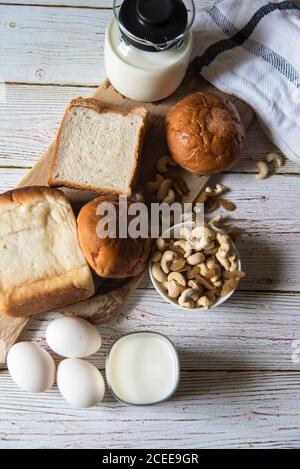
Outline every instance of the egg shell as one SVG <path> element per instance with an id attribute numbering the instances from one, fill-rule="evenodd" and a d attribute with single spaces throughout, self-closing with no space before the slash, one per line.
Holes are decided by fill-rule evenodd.
<path id="1" fill-rule="evenodd" d="M 82 318 L 72 317 L 59 317 L 51 322 L 47 328 L 46 333 L 46 340 L 50 348 L 59 355 L 68 358 L 84 358 L 94 354 L 98 351 L 101 345 L 101 338 L 97 329 L 90 323 Z"/>
<path id="2" fill-rule="evenodd" d="M 87 408 L 95 406 L 103 399 L 105 391 L 105 385 L 104 380 L 99 370 L 92 364 L 84 360 L 76 358 L 64 359 L 58 366 L 57 373 L 57 384 L 60 392 L 66 401 L 73 406 L 79 408 Z"/>
<path id="3" fill-rule="evenodd" d="M 56 369 L 54 361 L 50 354 L 36 343 L 28 342 L 20 342 L 12 346 L 7 355 L 7 364 L 9 372 L 14 382 L 22 389 L 29 392 L 36 393 L 44 392 L 51 388 L 54 383 Z"/>

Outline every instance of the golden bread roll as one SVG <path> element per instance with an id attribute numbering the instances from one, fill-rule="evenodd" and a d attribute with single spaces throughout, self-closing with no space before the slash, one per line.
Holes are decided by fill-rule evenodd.
<path id="1" fill-rule="evenodd" d="M 226 170 L 233 166 L 239 159 L 243 148 L 244 138 L 244 128 L 237 110 L 231 102 L 213 94 L 197 92 L 189 96 L 178 103 L 168 112 L 166 120 L 167 128 L 167 143 L 172 156 L 177 164 L 190 172 L 202 175 L 218 173 Z"/>
<path id="2" fill-rule="evenodd" d="M 149 238 L 118 238 L 119 227 L 117 222 L 117 229 L 115 238 L 108 237 L 104 238 L 98 236 L 97 231 L 98 224 L 103 217 L 96 213 L 99 204 L 108 202 L 113 204 L 116 210 L 116 218 L 118 223 L 119 215 L 119 203 L 118 198 L 111 196 L 100 196 L 83 206 L 78 216 L 78 228 L 80 245 L 90 266 L 102 278 L 121 279 L 135 277 L 142 273 L 146 268 L 150 254 L 153 241 Z M 128 216 L 128 224 L 133 217 Z M 129 200 L 128 206 L 131 204 Z"/>

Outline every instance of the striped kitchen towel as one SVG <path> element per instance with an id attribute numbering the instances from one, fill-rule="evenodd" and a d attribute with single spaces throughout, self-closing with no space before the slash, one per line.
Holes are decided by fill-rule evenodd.
<path id="1" fill-rule="evenodd" d="M 220 0 L 213 7 L 197 11 L 194 44 L 193 62 L 197 69 L 205 79 L 226 93 L 233 94 L 249 104 L 254 110 L 264 130 L 271 139 L 287 157 L 300 164 L 300 15 L 299 2 L 285 1 L 266 2 L 266 0 Z"/>

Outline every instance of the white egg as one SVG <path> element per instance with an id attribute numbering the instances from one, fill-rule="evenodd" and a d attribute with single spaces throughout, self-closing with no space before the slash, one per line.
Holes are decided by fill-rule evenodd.
<path id="1" fill-rule="evenodd" d="M 11 347 L 7 356 L 7 364 L 10 375 L 16 384 L 23 390 L 35 393 L 44 392 L 51 388 L 55 380 L 55 372 L 56 370 L 54 361 L 50 354 L 36 343 L 28 342 L 20 342 Z"/>
<path id="2" fill-rule="evenodd" d="M 82 358 L 87 357 L 97 352 L 101 345 L 101 338 L 97 329 L 87 321 L 81 318 L 73 317 L 59 317 L 50 323 L 46 331 L 46 340 L 50 348 L 59 355 L 69 358 Z"/>
<path id="3" fill-rule="evenodd" d="M 66 401 L 73 406 L 79 408 L 87 408 L 95 406 L 104 399 L 105 387 L 104 380 L 99 370 L 92 364 L 84 360 L 76 358 L 64 359 L 58 366 L 57 371 L 57 384 L 60 392 Z"/>

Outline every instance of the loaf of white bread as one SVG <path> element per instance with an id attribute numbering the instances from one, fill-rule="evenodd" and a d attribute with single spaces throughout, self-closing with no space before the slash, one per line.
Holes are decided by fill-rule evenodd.
<path id="1" fill-rule="evenodd" d="M 85 299 L 94 294 L 94 285 L 92 275 L 79 244 L 75 217 L 69 202 L 63 193 L 59 190 L 46 187 L 29 187 L 22 189 L 17 189 L 0 195 L 0 314 L 11 317 L 27 316 L 53 309 Z"/>
<path id="2" fill-rule="evenodd" d="M 129 195 L 131 194 L 137 171 L 138 161 L 144 139 L 147 110 L 141 106 L 130 109 L 105 107 L 98 100 L 91 98 L 76 98 L 70 102 L 58 132 L 54 157 L 48 180 L 49 185 L 58 187 L 63 186 L 75 189 L 86 190 L 115 195 L 120 194 Z"/>

